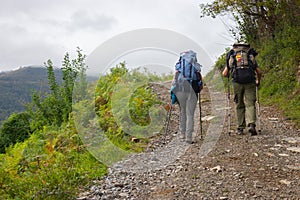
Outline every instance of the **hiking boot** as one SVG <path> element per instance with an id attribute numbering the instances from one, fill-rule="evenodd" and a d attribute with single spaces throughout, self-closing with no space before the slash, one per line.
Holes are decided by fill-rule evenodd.
<path id="1" fill-rule="evenodd" d="M 180 133 L 180 139 L 185 139 L 185 133 Z"/>
<path id="2" fill-rule="evenodd" d="M 187 136 L 186 138 L 186 142 L 189 144 L 193 144 L 192 137 L 191 136 Z"/>
<path id="3" fill-rule="evenodd" d="M 251 135 L 252 136 L 258 135 L 257 134 L 257 130 L 256 132 L 255 125 L 254 124 L 250 124 L 250 126 L 249 130 L 248 130 Z"/>
<path id="4" fill-rule="evenodd" d="M 243 135 L 244 133 L 243 132 L 243 128 L 238 128 L 237 131 L 238 136 L 239 135 Z"/>
<path id="5" fill-rule="evenodd" d="M 187 140 L 185 141 L 189 144 L 193 144 L 194 142 L 191 140 Z"/>

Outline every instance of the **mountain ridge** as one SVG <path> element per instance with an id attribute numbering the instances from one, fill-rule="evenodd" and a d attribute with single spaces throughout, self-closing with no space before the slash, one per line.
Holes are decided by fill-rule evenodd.
<path id="1" fill-rule="evenodd" d="M 33 91 L 37 91 L 38 93 L 45 94 L 50 92 L 48 84 L 48 80 L 47 69 L 41 66 L 28 66 L 24 67 L 21 67 L 15 70 L 0 72 L 0 125 L 1 125 L 3 121 L 9 117 L 12 113 L 16 113 L 20 112 L 25 111 L 27 102 L 28 104 L 31 100 L 31 96 Z M 57 83 L 62 83 L 62 72 L 60 68 L 55 68 L 54 71 Z M 88 80 L 91 81 L 97 80 L 96 77 L 88 77 Z"/>

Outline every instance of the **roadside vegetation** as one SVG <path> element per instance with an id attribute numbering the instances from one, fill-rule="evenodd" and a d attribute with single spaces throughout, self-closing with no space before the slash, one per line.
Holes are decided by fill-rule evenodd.
<path id="1" fill-rule="evenodd" d="M 219 15 L 231 13 L 233 18 L 237 24 L 237 27 L 230 27 L 229 30 L 237 41 L 250 43 L 259 53 L 257 57 L 258 63 L 263 71 L 262 81 L 260 87 L 260 101 L 266 105 L 271 105 L 276 106 L 282 110 L 288 120 L 292 120 L 300 126 L 300 47 L 300 13 L 299 9 L 300 5 L 299 1 L 295 0 L 280 0 L 282 1 L 267 0 L 263 1 L 259 0 L 244 1 L 240 0 L 231 1 L 231 0 L 217 0 L 211 3 L 200 5 L 202 17 L 208 16 L 215 17 Z M 225 54 L 230 49 L 226 49 L 224 54 L 220 56 L 215 65 L 215 70 L 222 71 L 225 66 Z M 224 79 L 224 83 L 227 84 L 227 80 Z"/>
<path id="2" fill-rule="evenodd" d="M 113 143 L 122 149 L 133 152 L 140 152 L 148 141 L 142 138 L 138 141 L 132 141 L 132 137 L 122 130 L 115 122 L 111 110 L 111 98 L 114 87 L 125 73 L 130 77 L 154 81 L 159 81 L 167 77 L 158 76 L 148 72 L 144 73 L 138 70 L 129 71 L 123 62 L 117 66 L 90 86 L 86 79 L 85 73 L 87 68 L 85 64 L 85 56 L 79 48 L 76 59 L 70 60 L 68 52 L 65 56 L 62 65 L 63 82 L 59 84 L 54 75 L 54 69 L 50 59 L 45 64 L 48 74 L 48 82 L 51 92 L 46 95 L 33 92 L 31 103 L 27 105 L 26 111 L 12 115 L 3 122 L 0 131 L 0 199 L 74 199 L 81 189 L 91 184 L 91 180 L 97 180 L 107 173 L 107 166 L 92 156 L 83 143 L 77 131 L 72 112 L 72 104 L 74 87 L 78 87 L 95 95 L 94 108 L 97 114 L 99 126 Z M 153 93 L 148 82 L 135 91 L 128 105 L 131 116 L 142 126 L 147 125 L 150 119 L 148 114 L 150 106 L 161 103 Z M 73 106 L 80 107 L 86 103 L 83 98 Z"/>

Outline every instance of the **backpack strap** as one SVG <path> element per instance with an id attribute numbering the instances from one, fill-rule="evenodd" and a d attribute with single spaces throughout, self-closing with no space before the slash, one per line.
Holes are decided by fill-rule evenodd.
<path id="1" fill-rule="evenodd" d="M 191 68 L 193 68 L 192 64 L 190 64 L 190 71 L 189 78 L 192 78 L 192 71 L 195 71 Z"/>
<path id="2" fill-rule="evenodd" d="M 185 59 L 182 59 L 183 66 L 182 67 L 183 72 L 181 73 L 183 73 L 183 77 L 185 77 Z"/>
<path id="3" fill-rule="evenodd" d="M 229 63 L 230 57 L 235 54 L 234 50 L 232 48 L 226 55 L 226 64 L 228 68 L 230 68 Z"/>

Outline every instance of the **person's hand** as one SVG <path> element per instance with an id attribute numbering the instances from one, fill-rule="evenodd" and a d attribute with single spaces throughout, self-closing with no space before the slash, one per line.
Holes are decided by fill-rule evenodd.
<path id="1" fill-rule="evenodd" d="M 258 80 L 256 80 L 256 86 L 258 87 L 260 85 L 260 81 Z"/>
<path id="2" fill-rule="evenodd" d="M 174 86 L 176 81 L 173 79 L 171 85 L 171 87 Z"/>
<path id="3" fill-rule="evenodd" d="M 229 75 L 230 71 L 230 68 L 229 67 L 225 67 L 222 73 L 223 76 L 225 77 L 229 77 L 230 73 Z"/>

